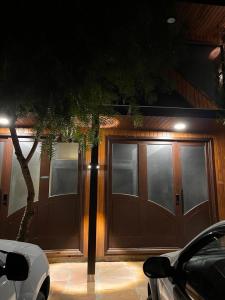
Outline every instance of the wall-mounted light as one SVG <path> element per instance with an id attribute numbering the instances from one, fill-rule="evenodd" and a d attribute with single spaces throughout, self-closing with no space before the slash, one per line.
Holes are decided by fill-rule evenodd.
<path id="1" fill-rule="evenodd" d="M 0 125 L 6 126 L 10 124 L 10 122 L 8 118 L 4 117 L 0 117 Z"/>
<path id="2" fill-rule="evenodd" d="M 88 164 L 87 169 L 90 169 L 88 170 L 92 169 L 97 168 L 95 169 L 100 169 L 100 166 L 98 165 L 94 165 Z"/>
<path id="3" fill-rule="evenodd" d="M 208 58 L 211 60 L 214 60 L 218 58 L 221 53 L 221 47 L 215 47 L 209 54 Z"/>
<path id="4" fill-rule="evenodd" d="M 166 20 L 167 23 L 170 24 L 174 24 L 176 22 L 176 18 L 171 16 L 172 17 L 168 17 Z"/>
<path id="5" fill-rule="evenodd" d="M 177 130 L 184 130 L 186 128 L 186 124 L 181 122 L 180 123 L 176 123 L 174 126 L 174 129 Z"/>

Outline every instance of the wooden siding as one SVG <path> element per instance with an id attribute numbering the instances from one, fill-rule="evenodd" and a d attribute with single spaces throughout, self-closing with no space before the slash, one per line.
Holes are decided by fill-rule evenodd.
<path id="1" fill-rule="evenodd" d="M 99 160 L 100 168 L 99 172 L 98 193 L 98 200 L 97 223 L 97 257 L 104 257 L 105 253 L 105 245 L 106 223 L 107 222 L 106 217 L 105 211 L 107 186 L 106 180 L 107 172 L 107 163 L 106 148 L 107 136 L 123 136 L 125 140 L 127 137 L 142 138 L 154 138 L 177 139 L 197 139 L 208 138 L 213 140 L 214 155 L 215 157 L 214 161 L 215 171 L 215 192 L 217 201 L 218 209 L 218 216 L 220 220 L 225 218 L 225 186 L 224 188 L 225 180 L 225 136 L 223 133 L 216 135 L 205 134 L 183 133 L 167 132 L 151 131 L 129 130 L 107 129 L 109 130 L 101 130 L 101 140 L 99 148 Z"/>
<path id="2" fill-rule="evenodd" d="M 197 41 L 217 45 L 221 43 L 221 32 L 224 27 L 225 23 L 225 7 L 221 6 L 201 4 L 195 3 L 181 2 L 177 4 L 177 17 L 178 21 L 184 25 L 184 29 L 187 39 L 193 41 Z"/>
<path id="3" fill-rule="evenodd" d="M 177 72 L 174 71 L 170 73 L 170 74 L 176 85 L 176 89 L 178 93 L 186 99 L 192 106 L 196 108 L 213 109 L 217 109 L 219 108 L 217 104 L 213 102 L 213 99 L 210 99 L 206 94 L 195 87 L 193 85 L 183 78 L 184 77 Z"/>

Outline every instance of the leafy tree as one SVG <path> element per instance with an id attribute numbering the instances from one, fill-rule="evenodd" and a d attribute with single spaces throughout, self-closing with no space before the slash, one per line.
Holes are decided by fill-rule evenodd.
<path id="1" fill-rule="evenodd" d="M 5 33 L 0 54 L 0 112 L 10 117 L 10 130 L 15 152 L 21 168 L 28 192 L 26 209 L 22 219 L 17 239 L 22 241 L 27 239 L 29 227 L 34 211 L 34 188 L 28 164 L 37 147 L 38 141 L 42 140 L 42 150 L 47 152 L 51 158 L 54 153 L 54 144 L 59 141 L 69 142 L 74 141 L 79 142 L 83 149 L 98 142 L 98 126 L 90 126 L 91 122 L 100 116 L 100 124 L 102 115 L 110 116 L 115 113 L 111 104 L 129 104 L 131 108 L 130 113 L 137 115 L 136 104 L 152 104 L 156 99 L 158 90 L 169 90 L 168 80 L 165 75 L 166 71 L 177 63 L 177 50 L 180 46 L 180 27 L 175 24 L 171 25 L 167 24 L 166 19 L 168 15 L 168 1 L 162 1 L 157 5 L 147 1 L 143 1 L 133 4 L 122 1 L 111 1 L 104 4 L 77 1 L 74 9 L 57 0 L 54 7 L 45 7 L 46 15 L 42 19 L 42 24 L 38 23 L 38 17 L 34 14 L 29 15 L 29 26 L 21 25 L 15 28 L 10 29 Z M 22 153 L 16 130 L 16 121 L 22 117 L 31 117 L 34 121 L 34 144 L 26 158 Z M 20 6 L 17 15 L 24 15 L 22 11 L 26 4 Z M 48 12 L 53 16 L 50 20 Z"/>

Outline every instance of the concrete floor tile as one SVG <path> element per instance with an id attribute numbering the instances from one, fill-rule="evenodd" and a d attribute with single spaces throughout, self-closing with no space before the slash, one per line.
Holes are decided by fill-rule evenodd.
<path id="1" fill-rule="evenodd" d="M 105 300 L 103 299 L 112 300 L 143 300 L 147 299 L 147 280 L 144 275 L 142 270 L 143 262 L 98 262 L 96 265 L 96 269 L 95 282 L 87 282 L 87 263 L 58 263 L 50 265 L 51 287 L 49 300 Z"/>

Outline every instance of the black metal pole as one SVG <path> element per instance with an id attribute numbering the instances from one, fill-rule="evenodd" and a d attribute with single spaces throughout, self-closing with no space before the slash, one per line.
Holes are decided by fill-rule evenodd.
<path id="1" fill-rule="evenodd" d="M 96 250 L 96 228 L 97 206 L 97 198 L 98 176 L 98 143 L 96 142 L 93 146 L 91 150 L 91 158 L 90 181 L 90 187 L 89 210 L 89 221 L 88 242 L 88 275 L 95 275 Z M 94 120 L 94 117 L 92 121 L 93 122 L 92 126 L 95 131 L 95 135 L 96 141 L 98 136 L 99 130 L 99 120 L 97 116 Z"/>

